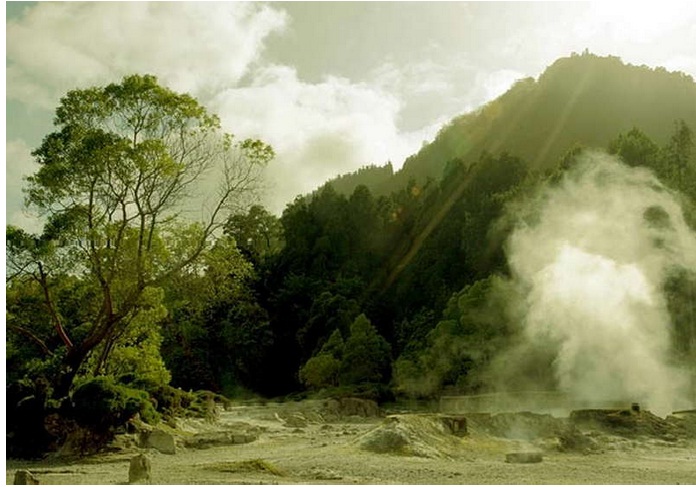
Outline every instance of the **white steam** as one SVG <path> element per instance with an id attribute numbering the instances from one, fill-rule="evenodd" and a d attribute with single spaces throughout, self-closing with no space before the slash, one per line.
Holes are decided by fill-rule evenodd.
<path id="1" fill-rule="evenodd" d="M 696 269 L 696 235 L 687 227 L 677 198 L 646 169 L 630 168 L 604 154 L 593 153 L 585 156 L 557 185 L 544 189 L 523 213 L 522 223 L 511 235 L 506 251 L 514 278 L 526 292 L 524 338 L 534 344 L 547 343 L 555 352 L 554 373 L 558 387 L 573 398 L 584 401 L 640 401 L 653 411 L 664 413 L 680 407 L 688 407 L 688 376 L 672 364 L 670 318 L 662 289 L 669 272 L 677 268 Z"/>

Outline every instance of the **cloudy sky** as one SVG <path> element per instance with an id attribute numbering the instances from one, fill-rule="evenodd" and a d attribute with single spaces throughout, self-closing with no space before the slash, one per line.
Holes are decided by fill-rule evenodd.
<path id="1" fill-rule="evenodd" d="M 373 2 L 367 3 L 319 2 L 248 3 L 236 2 L 10 2 L 6 3 L 7 222 L 32 228 L 32 220 L 22 210 L 21 178 L 35 170 L 30 153 L 51 130 L 53 112 L 61 95 L 70 89 L 105 84 L 132 73 L 152 73 L 172 89 L 189 92 L 220 117 L 226 130 L 240 137 L 258 137 L 273 145 L 278 155 L 266 172 L 270 187 L 264 203 L 277 214 L 299 193 L 309 192 L 334 175 L 389 161 L 397 168 L 453 116 L 474 109 L 502 93 L 518 78 L 539 75 L 554 59 L 587 49 L 594 53 L 615 55 L 630 63 L 664 67 L 696 75 L 696 2 L 602 2 L 597 3 L 575 2 Z"/>

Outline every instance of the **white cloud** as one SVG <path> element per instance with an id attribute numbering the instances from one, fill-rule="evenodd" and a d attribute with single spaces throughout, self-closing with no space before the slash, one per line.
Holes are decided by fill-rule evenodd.
<path id="1" fill-rule="evenodd" d="M 40 231 L 42 225 L 37 217 L 24 209 L 22 187 L 24 178 L 34 173 L 38 167 L 34 161 L 29 147 L 21 140 L 7 141 L 6 150 L 6 213 L 7 223 L 24 228 L 25 229 L 34 232 Z"/>
<path id="2" fill-rule="evenodd" d="M 386 63 L 371 72 L 371 78 L 377 87 L 386 92 L 397 94 L 404 101 L 398 124 L 408 130 L 421 127 L 425 120 L 443 123 L 454 116 L 473 109 L 476 103 L 485 101 L 478 99 L 477 87 L 472 81 L 476 78 L 477 68 L 469 63 L 465 59 L 449 56 L 436 47 L 429 49 L 429 59 L 415 61 L 401 65 Z"/>
<path id="3" fill-rule="evenodd" d="M 22 18 L 7 22 L 7 97 L 47 108 L 53 108 L 59 97 L 68 89 L 118 80 L 122 76 L 136 72 L 154 74 L 175 90 L 190 92 L 199 97 L 238 82 L 258 59 L 266 36 L 284 28 L 287 18 L 282 11 L 257 3 L 201 2 L 49 2 L 36 5 Z"/>
<path id="4" fill-rule="evenodd" d="M 378 83 L 355 83 L 345 78 L 328 76 L 318 83 L 303 82 L 293 67 L 267 64 L 261 56 L 266 36 L 285 29 L 287 17 L 284 12 L 265 5 L 249 3 L 85 2 L 81 3 L 41 3 L 31 8 L 24 17 L 7 24 L 8 97 L 29 105 L 52 109 L 67 89 L 115 81 L 129 73 L 152 73 L 173 90 L 190 92 L 220 116 L 226 129 L 242 137 L 259 137 L 273 146 L 278 155 L 267 172 L 273 190 L 265 202 L 277 212 L 298 194 L 311 191 L 331 177 L 372 163 L 383 164 L 391 159 L 397 167 L 427 139 L 431 139 L 443 118 L 429 118 L 405 129 L 398 126 L 406 105 L 402 101 L 413 90 L 432 95 L 443 88 L 438 69 L 422 68 L 418 85 L 391 95 Z M 8 194 L 8 200 L 17 198 L 19 194 Z M 8 161 L 8 171 L 15 162 Z"/>
<path id="5" fill-rule="evenodd" d="M 594 26 L 593 34 L 602 35 L 608 38 L 640 44 L 647 45 L 661 40 L 672 31 L 677 31 L 683 28 L 692 26 L 696 13 L 692 2 L 686 1 L 677 2 L 673 1 L 667 4 L 651 2 L 634 2 L 630 4 L 619 2 L 590 2 L 588 12 L 588 18 Z"/>
<path id="6" fill-rule="evenodd" d="M 273 65 L 256 71 L 251 86 L 228 89 L 211 101 L 211 108 L 220 115 L 224 125 L 244 137 L 251 136 L 261 138 L 273 146 L 278 155 L 267 173 L 273 188 L 267 204 L 277 212 L 297 194 L 309 192 L 328 179 L 338 174 L 355 170 L 367 164 L 383 164 L 390 160 L 398 167 L 404 159 L 418 148 L 424 139 L 432 137 L 435 127 L 427 126 L 407 133 L 398 129 L 396 121 L 402 108 L 401 100 L 376 86 L 364 83 L 353 83 L 346 78 L 328 77 L 317 83 L 302 82 L 293 68 Z"/>
<path id="7" fill-rule="evenodd" d="M 313 84 L 300 79 L 294 67 L 270 64 L 262 57 L 266 37 L 283 30 L 288 22 L 287 14 L 275 7 L 257 3 L 199 2 L 73 2 L 64 3 L 40 3 L 29 9 L 24 17 L 7 23 L 7 97 L 29 105 L 52 109 L 67 89 L 111 82 L 129 73 L 152 73 L 173 90 L 189 92 L 220 116 L 226 129 L 240 137 L 258 137 L 271 144 L 278 154 L 267 172 L 273 190 L 264 202 L 277 212 L 298 194 L 309 192 L 331 177 L 371 164 L 393 163 L 396 168 L 453 116 L 464 113 L 501 94 L 518 73 L 506 69 L 490 73 L 459 54 L 432 47 L 429 56 L 404 65 L 387 64 L 367 73 L 360 84 L 343 77 L 328 76 Z"/>

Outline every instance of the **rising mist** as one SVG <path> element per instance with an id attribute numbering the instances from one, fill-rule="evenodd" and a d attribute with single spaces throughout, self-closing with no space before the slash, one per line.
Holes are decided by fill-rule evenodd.
<path id="1" fill-rule="evenodd" d="M 556 387 L 576 400 L 601 402 L 614 401 L 638 401 L 661 415 L 677 408 L 692 407 L 688 374 L 673 361 L 672 327 L 663 288 L 670 274 L 680 269 L 696 270 L 696 236 L 686 224 L 677 196 L 665 187 L 646 169 L 628 167 L 606 154 L 590 153 L 580 157 L 558 183 L 544 188 L 530 201 L 514 210 L 518 223 L 507 243 L 506 251 L 514 282 L 521 293 L 521 301 L 514 300 L 522 327 L 521 340 L 509 356 L 530 362 L 529 354 L 542 352 L 549 356 Z M 515 360 L 498 360 L 496 364 L 516 367 Z"/>

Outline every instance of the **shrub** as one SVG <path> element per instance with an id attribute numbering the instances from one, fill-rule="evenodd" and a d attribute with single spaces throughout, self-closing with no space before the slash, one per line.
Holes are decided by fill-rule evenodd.
<path id="1" fill-rule="evenodd" d="M 329 354 L 322 353 L 309 359 L 305 365 L 300 370 L 300 378 L 305 385 L 314 389 L 319 389 L 336 385 L 339 371 L 341 366 L 341 362 Z"/>
<path id="2" fill-rule="evenodd" d="M 184 416 L 187 410 L 196 399 L 195 394 L 167 385 L 163 385 L 156 381 L 146 377 L 144 378 L 132 373 L 127 373 L 118 377 L 118 382 L 132 389 L 139 389 L 147 392 L 154 402 L 155 408 L 158 412 L 167 417 L 180 416 Z"/>
<path id="3" fill-rule="evenodd" d="M 164 415 L 169 417 L 185 415 L 186 411 L 195 400 L 195 394 L 170 386 L 166 385 L 164 386 L 159 386 L 149 391 L 151 395 L 157 402 L 157 410 Z"/>
<path id="4" fill-rule="evenodd" d="M 142 419 L 150 424 L 158 421 L 159 416 L 149 399 L 149 395 L 145 391 L 134 389 L 118 384 L 110 377 L 100 376 L 85 382 L 76 389 L 72 397 L 73 405 L 72 414 L 79 425 L 101 432 L 107 431 L 122 425 L 139 413 Z"/>
<path id="5" fill-rule="evenodd" d="M 377 331 L 364 314 L 357 317 L 350 329 L 350 336 L 345 343 L 339 379 L 340 385 L 352 385 L 364 383 L 382 383 L 388 380 L 390 376 L 391 354 L 391 348 L 389 344 Z"/>

